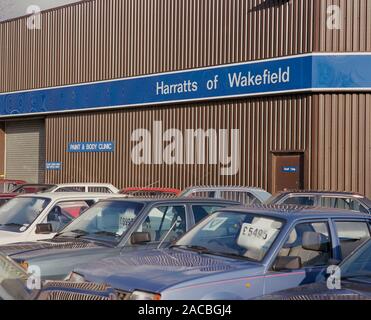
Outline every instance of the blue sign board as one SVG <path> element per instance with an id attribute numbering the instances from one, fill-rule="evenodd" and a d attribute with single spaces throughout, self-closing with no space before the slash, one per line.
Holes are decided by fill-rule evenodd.
<path id="1" fill-rule="evenodd" d="M 114 152 L 115 148 L 115 146 L 114 142 L 73 142 L 68 144 L 68 152 L 76 153 L 97 152 Z"/>
<path id="2" fill-rule="evenodd" d="M 284 166 L 286 167 L 282 167 L 282 172 L 287 173 L 296 173 L 298 171 L 297 167 L 293 166 Z"/>
<path id="3" fill-rule="evenodd" d="M 371 91 L 371 53 L 359 54 L 309 54 L 235 64 L 159 74 L 68 86 L 0 94 L 0 117 L 8 116 L 86 110 L 130 106 L 151 105 L 208 100 L 287 93 L 345 90 Z"/>
<path id="4" fill-rule="evenodd" d="M 46 170 L 55 170 L 57 171 L 62 170 L 62 163 L 60 162 L 47 162 L 46 165 Z"/>

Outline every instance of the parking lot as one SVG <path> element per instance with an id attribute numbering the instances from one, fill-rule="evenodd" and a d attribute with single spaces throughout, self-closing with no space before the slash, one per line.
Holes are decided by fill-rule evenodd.
<path id="1" fill-rule="evenodd" d="M 0 300 L 109 300 L 134 301 L 325 300 L 369 300 L 371 296 L 371 52 L 371 0 L 345 1 L 194 0 L 174 1 L 89 0 L 43 4 L 32 4 L 18 15 L 5 0 L 0 2 Z M 226 317 L 233 311 L 223 303 L 219 308 L 206 305 L 183 310 L 183 315 Z M 170 317 L 180 315 L 180 309 L 152 309 L 142 304 L 136 315 Z"/>

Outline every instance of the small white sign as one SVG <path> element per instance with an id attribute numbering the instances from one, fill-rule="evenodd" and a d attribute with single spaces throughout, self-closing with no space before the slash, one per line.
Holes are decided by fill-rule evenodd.
<path id="1" fill-rule="evenodd" d="M 276 224 L 276 221 L 274 221 L 262 218 L 257 218 L 251 223 L 246 223 L 242 225 L 240 234 L 237 242 L 239 246 L 240 246 L 249 250 L 260 250 L 265 248 L 269 246 L 279 231 L 274 224 Z"/>
<path id="2" fill-rule="evenodd" d="M 215 231 L 228 219 L 226 218 L 215 218 L 206 225 L 202 230 L 205 231 Z"/>

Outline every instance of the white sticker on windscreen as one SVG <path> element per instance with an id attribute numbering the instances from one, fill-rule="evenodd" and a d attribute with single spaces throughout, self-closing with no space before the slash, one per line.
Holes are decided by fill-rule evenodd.
<path id="1" fill-rule="evenodd" d="M 226 218 L 215 218 L 213 219 L 201 230 L 206 231 L 215 231 L 228 219 Z"/>
<path id="2" fill-rule="evenodd" d="M 240 246 L 249 250 L 258 250 L 265 249 L 274 239 L 279 231 L 277 228 L 277 222 L 268 219 L 260 218 L 255 218 L 252 223 L 244 223 L 241 228 L 241 231 L 237 242 L 239 246 Z"/>

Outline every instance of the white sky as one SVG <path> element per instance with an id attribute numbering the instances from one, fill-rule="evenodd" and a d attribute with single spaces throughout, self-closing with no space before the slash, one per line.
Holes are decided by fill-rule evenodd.
<path id="1" fill-rule="evenodd" d="M 0 0 L 0 21 L 11 19 L 17 17 L 23 16 L 27 14 L 27 8 L 31 5 L 38 5 L 42 10 L 80 1 L 78 0 Z"/>

